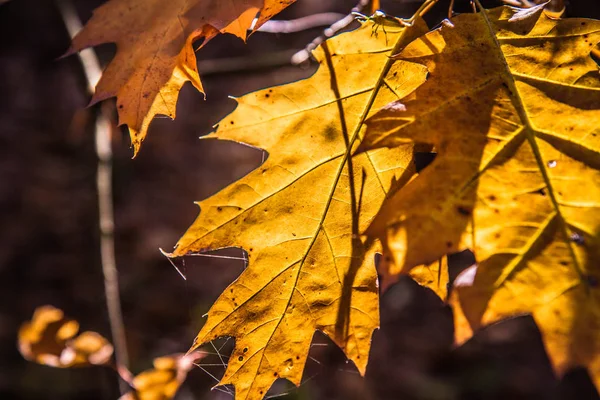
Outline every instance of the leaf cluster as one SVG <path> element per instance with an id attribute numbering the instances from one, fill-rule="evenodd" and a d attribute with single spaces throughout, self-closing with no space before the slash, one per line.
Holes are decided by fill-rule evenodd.
<path id="1" fill-rule="evenodd" d="M 235 347 L 221 384 L 232 384 L 239 399 L 261 399 L 279 377 L 299 385 L 314 332 L 319 329 L 331 338 L 364 375 L 373 333 L 379 326 L 379 274 L 383 291 L 404 273 L 433 290 L 453 307 L 457 344 L 469 339 L 478 329 L 517 314 L 532 313 L 558 375 L 575 366 L 585 366 L 600 385 L 600 119 L 600 72 L 590 54 L 600 42 L 600 22 L 586 19 L 556 19 L 555 13 L 546 13 L 543 4 L 526 11 L 506 7 L 484 10 L 477 0 L 478 12 L 460 15 L 430 31 L 418 14 L 409 20 L 378 16 L 363 22 L 360 28 L 326 40 L 313 54 L 320 68 L 305 80 L 254 92 L 237 99 L 238 107 L 204 138 L 239 142 L 266 150 L 269 156 L 260 167 L 199 204 L 201 212 L 169 256 L 177 257 L 229 247 L 240 247 L 248 253 L 249 267 L 217 298 L 191 350 L 221 336 L 235 337 Z M 126 0 L 113 0 L 100 9 L 74 44 L 74 50 L 107 41 L 117 42 L 120 49 L 105 74 L 94 99 L 117 96 L 121 122 L 129 124 L 136 152 L 151 119 L 157 112 L 173 116 L 178 89 L 188 79 L 201 91 L 190 41 L 230 31 L 244 38 L 252 17 L 261 10 L 258 25 L 293 1 L 265 1 L 229 14 L 204 2 L 181 0 L 155 24 L 139 16 L 152 12 L 155 2 L 134 5 Z M 449 279 L 445 255 L 470 249 L 478 260 L 453 283 Z M 434 162 L 417 173 L 413 157 L 423 150 L 437 153 Z M 384 254 L 376 270 L 375 254 Z M 175 24 L 175 15 L 187 18 Z"/>

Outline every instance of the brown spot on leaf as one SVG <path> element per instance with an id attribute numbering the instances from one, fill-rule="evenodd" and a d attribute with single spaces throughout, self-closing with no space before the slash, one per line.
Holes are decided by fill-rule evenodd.
<path id="1" fill-rule="evenodd" d="M 458 206 L 457 209 L 458 213 L 459 213 L 462 215 L 467 216 L 471 215 L 472 212 L 473 211 L 463 206 Z"/>

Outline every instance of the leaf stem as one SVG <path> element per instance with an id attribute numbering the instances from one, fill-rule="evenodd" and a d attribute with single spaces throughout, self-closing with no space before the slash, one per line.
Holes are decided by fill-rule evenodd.
<path id="1" fill-rule="evenodd" d="M 369 98 L 365 106 L 358 122 L 352 134 L 347 141 L 347 148 L 341 160 L 333 182 L 331 191 L 324 209 L 322 217 L 317 230 L 322 229 L 323 224 L 332 201 L 334 193 L 347 161 L 352 152 L 354 142 L 356 141 L 363 125 L 372 107 L 387 74 L 395 61 L 392 57 L 389 57 L 380 73 Z M 404 43 L 404 39 L 407 33 L 415 25 L 412 24 L 405 27 L 399 36 L 390 54 L 397 54 L 402 50 Z M 416 18 L 422 16 L 437 0 L 426 0 L 422 6 L 417 11 L 410 20 L 416 20 Z M 315 235 L 313 241 L 309 247 L 310 248 L 318 235 Z"/>
<path id="2" fill-rule="evenodd" d="M 297 65 L 304 63 L 308 60 L 312 51 L 329 38 L 333 36 L 356 20 L 353 13 L 362 11 L 369 3 L 369 0 L 360 0 L 352 9 L 350 13 L 342 18 L 333 23 L 323 31 L 323 33 L 311 41 L 304 49 L 297 52 L 292 56 L 291 61 L 292 64 Z"/>

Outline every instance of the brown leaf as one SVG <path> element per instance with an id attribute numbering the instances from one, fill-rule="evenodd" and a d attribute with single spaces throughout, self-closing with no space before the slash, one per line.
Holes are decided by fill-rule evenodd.
<path id="1" fill-rule="evenodd" d="M 177 98 L 184 83 L 190 81 L 198 91 L 204 92 L 197 69 L 195 52 L 192 46 L 194 41 L 202 40 L 202 46 L 219 33 L 231 33 L 245 40 L 253 19 L 260 11 L 260 16 L 254 30 L 295 0 L 124 0 L 112 0 L 97 9 L 82 31 L 73 40 L 72 46 L 67 54 L 104 43 L 116 43 L 118 52 L 104 72 L 92 100 L 92 104 L 105 99 L 116 96 L 120 124 L 128 125 L 135 156 L 138 151 L 153 118 L 159 114 L 175 119 Z"/>

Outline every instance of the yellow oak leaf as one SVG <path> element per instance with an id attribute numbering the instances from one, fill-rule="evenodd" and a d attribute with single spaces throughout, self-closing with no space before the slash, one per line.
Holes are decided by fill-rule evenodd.
<path id="1" fill-rule="evenodd" d="M 390 147 L 412 141 L 434 144 L 439 154 L 432 164 L 390 198 L 367 232 L 383 240 L 387 272 L 391 275 L 407 272 L 414 266 L 430 262 L 447 253 L 470 247 L 479 263 L 468 272 L 473 274 L 455 289 L 452 302 L 455 306 L 457 338 L 464 340 L 482 326 L 518 313 L 532 313 L 540 329 L 552 362 L 559 373 L 577 364 L 589 367 L 596 384 L 600 384 L 600 138 L 600 73 L 590 53 L 600 40 L 600 21 L 581 19 L 553 20 L 540 12 L 516 21 L 510 8 L 498 8 L 476 14 L 462 15 L 453 20 L 454 27 L 447 24 L 410 44 L 396 57 L 404 63 L 425 65 L 431 73 L 427 81 L 409 96 L 389 106 L 370 119 L 368 131 L 362 145 L 366 149 Z"/>
<path id="2" fill-rule="evenodd" d="M 151 121 L 158 113 L 175 119 L 177 98 L 184 83 L 190 81 L 197 90 L 204 93 L 197 69 L 195 52 L 192 46 L 194 41 L 201 40 L 203 45 L 220 33 L 231 33 L 245 40 L 255 15 L 260 14 L 254 31 L 274 15 L 295 1 L 291 0 L 131 0 L 111 0 L 96 10 L 84 28 L 74 39 L 68 54 L 93 46 L 105 43 L 114 43 L 118 46 L 116 55 L 104 72 L 92 100 L 92 104 L 111 97 L 117 97 L 119 123 L 128 125 L 135 156 L 145 138 Z"/>
<path id="3" fill-rule="evenodd" d="M 336 343 L 363 374 L 367 365 L 372 333 L 379 326 L 378 287 L 374 259 L 379 244 L 362 242 L 360 234 L 372 221 L 393 182 L 404 180 L 413 175 L 412 144 L 392 150 L 383 149 L 353 155 L 365 130 L 364 122 L 370 112 L 412 91 L 425 80 L 425 68 L 416 64 L 408 68 L 397 68 L 390 56 L 427 28 L 420 22 L 408 29 L 386 25 L 386 32 L 374 32 L 376 26 L 369 21 L 359 29 L 328 40 L 314 54 L 320 65 L 315 74 L 307 80 L 255 92 L 239 98 L 236 110 L 220 122 L 216 131 L 207 137 L 244 143 L 267 150 L 269 157 L 258 169 L 199 204 L 201 211 L 197 219 L 180 240 L 172 256 L 180 256 L 205 250 L 237 246 L 247 250 L 249 262 L 247 269 L 222 294 L 209 311 L 207 320 L 197 337 L 193 349 L 220 336 L 235 337 L 236 344 L 221 384 L 234 384 L 237 399 L 258 399 L 263 397 L 277 378 L 285 378 L 299 386 L 314 332 L 320 329 Z"/>
<path id="4" fill-rule="evenodd" d="M 446 301 L 448 296 L 448 283 L 449 281 L 447 259 L 445 256 L 444 258 L 434 262 L 429 265 L 421 265 L 413 268 L 409 273 L 410 277 L 420 285 L 428 288 L 434 292 L 441 300 Z M 385 283 L 393 282 L 393 279 L 384 276 L 382 279 Z M 384 269 L 380 269 L 383 274 L 387 273 L 388 271 Z M 385 291 L 387 288 L 383 287 L 381 291 Z"/>
<path id="5" fill-rule="evenodd" d="M 63 311 L 52 306 L 42 306 L 35 310 L 32 320 L 24 323 L 19 330 L 18 338 L 19 350 L 25 359 L 46 365 L 61 368 L 92 365 L 102 365 L 109 362 L 113 352 L 113 346 L 103 337 L 95 332 L 86 331 L 78 335 L 79 325 L 76 321 L 66 318 Z"/>

